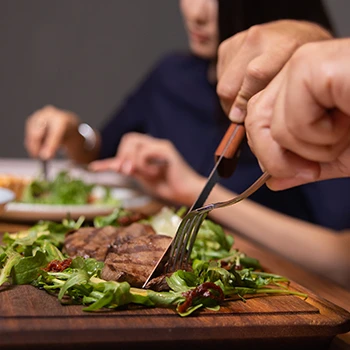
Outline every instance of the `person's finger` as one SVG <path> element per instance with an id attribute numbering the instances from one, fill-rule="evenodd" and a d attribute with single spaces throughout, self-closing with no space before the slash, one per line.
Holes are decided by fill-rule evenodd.
<path id="1" fill-rule="evenodd" d="M 142 148 L 148 140 L 148 136 L 138 133 L 130 132 L 132 133 L 125 134 L 122 138 L 116 154 L 116 159 L 117 157 L 120 163 L 120 167 L 119 171 L 126 175 L 131 175 L 135 170 L 138 154 Z"/>
<path id="2" fill-rule="evenodd" d="M 328 162 L 334 160 L 347 147 L 349 138 L 350 128 L 350 118 L 345 114 L 337 109 L 327 110 L 327 107 L 335 106 L 332 100 L 332 93 L 326 94 L 320 94 L 319 98 L 316 98 L 317 94 L 311 94 L 310 91 L 314 91 L 315 87 L 311 89 L 307 82 L 315 79 L 307 73 L 313 71 L 306 66 L 305 60 L 297 61 L 297 66 L 293 58 L 284 74 L 286 77 L 281 87 L 275 104 L 273 118 L 271 122 L 271 132 L 272 136 L 281 146 L 291 150 L 303 157 L 313 161 L 322 162 Z M 298 67 L 299 62 L 303 65 L 301 70 L 302 74 L 292 74 Z M 296 102 L 304 107 L 301 109 L 297 109 Z M 319 78 L 319 83 L 316 88 L 323 85 Z M 323 92 L 328 89 L 322 89 Z M 293 90 L 293 94 L 289 93 Z"/>
<path id="3" fill-rule="evenodd" d="M 171 154 L 173 154 L 169 148 L 168 141 L 164 140 L 155 139 L 146 146 L 148 147 L 143 147 L 140 151 L 138 155 L 136 166 L 138 172 L 142 172 L 145 176 L 152 177 L 158 177 L 163 176 L 165 172 L 167 167 L 171 161 Z"/>
<path id="4" fill-rule="evenodd" d="M 100 160 L 99 160 L 91 162 L 88 166 L 88 169 L 92 171 L 98 172 L 107 171 L 111 171 L 120 172 L 121 163 L 119 158 L 114 157 L 106 159 Z"/>
<path id="5" fill-rule="evenodd" d="M 244 70 L 248 59 L 252 56 L 252 52 L 246 51 L 241 47 L 247 33 L 242 32 L 223 42 L 219 47 L 218 52 L 217 75 L 218 82 L 216 90 L 219 97 L 221 105 L 225 113 L 228 114 L 240 88 L 243 78 Z"/>
<path id="6" fill-rule="evenodd" d="M 268 88 L 267 88 L 254 96 L 248 103 L 248 113 L 245 122 L 247 133 L 248 142 L 252 150 L 265 170 L 266 170 L 273 176 L 282 178 L 296 176 L 309 180 L 314 179 L 318 172 L 317 166 L 311 162 L 306 161 L 285 149 L 281 148 L 279 144 L 272 138 L 270 127 L 274 109 L 274 105 L 279 87 L 283 79 L 283 71 Z"/>
<path id="7" fill-rule="evenodd" d="M 40 153 L 42 146 L 43 141 L 45 137 L 47 130 L 47 124 L 44 119 L 34 118 L 35 117 L 28 119 L 25 129 L 25 137 L 24 142 L 25 146 L 29 153 L 33 157 L 38 157 Z"/>
<path id="8" fill-rule="evenodd" d="M 59 120 L 55 121 L 57 122 L 48 123 L 46 130 L 45 138 L 43 141 L 42 147 L 38 156 L 43 159 L 50 159 L 54 157 L 64 138 L 66 131 L 67 127 L 66 123 Z"/>
<path id="9" fill-rule="evenodd" d="M 251 60 L 247 66 L 243 81 L 235 99 L 232 107 L 229 113 L 229 119 L 234 122 L 243 122 L 247 111 L 247 106 L 249 99 L 257 93 L 265 88 L 270 82 L 281 70 L 289 57 L 289 53 L 274 49 L 270 51 L 267 51 L 255 58 Z"/>

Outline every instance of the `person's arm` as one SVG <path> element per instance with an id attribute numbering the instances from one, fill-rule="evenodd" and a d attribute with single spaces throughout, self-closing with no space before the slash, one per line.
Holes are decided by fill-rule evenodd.
<path id="1" fill-rule="evenodd" d="M 350 258 L 349 254 L 350 248 L 350 230 L 346 230 L 339 232 L 316 225 L 279 213 L 254 202 L 248 199 L 229 207 L 223 208 L 212 211 L 209 217 L 221 224 L 243 235 L 249 239 L 283 256 L 293 262 L 313 272 L 336 282 L 346 288 L 350 288 Z M 225 200 L 232 198 L 235 194 L 228 190 L 220 186 L 216 186 L 209 197 L 208 202 L 213 202 Z"/>
<path id="2" fill-rule="evenodd" d="M 287 188 L 309 182 L 338 177 L 350 177 L 350 171 L 350 68 L 349 64 L 350 50 L 350 39 L 340 39 L 317 43 L 306 44 L 297 51 L 283 70 L 267 88 L 249 102 L 248 107 L 248 115 L 245 122 L 250 146 L 262 165 L 273 177 L 268 183 L 269 187 L 276 190 Z"/>
<path id="3" fill-rule="evenodd" d="M 274 251 L 314 272 L 325 276 L 343 285 L 350 285 L 349 266 L 350 231 L 344 232 L 338 232 L 292 218 L 269 209 L 248 199 L 232 206 L 212 211 L 210 217 L 225 226 Z M 116 158 L 94 163 L 96 170 L 115 170 L 133 177 L 138 180 L 145 190 L 154 196 L 171 203 L 191 207 L 206 183 L 206 178 L 198 174 L 187 164 L 171 142 L 141 134 L 133 133 L 125 137 Z M 215 185 L 206 203 L 232 199 L 236 194 L 219 185 Z"/>

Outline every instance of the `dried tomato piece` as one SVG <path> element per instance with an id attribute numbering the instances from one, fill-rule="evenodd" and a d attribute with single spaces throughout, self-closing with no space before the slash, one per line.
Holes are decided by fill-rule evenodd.
<path id="1" fill-rule="evenodd" d="M 70 258 L 59 261 L 61 260 L 54 260 L 49 263 L 43 270 L 47 272 L 61 272 L 68 268 L 71 264 L 72 263 L 72 259 Z"/>

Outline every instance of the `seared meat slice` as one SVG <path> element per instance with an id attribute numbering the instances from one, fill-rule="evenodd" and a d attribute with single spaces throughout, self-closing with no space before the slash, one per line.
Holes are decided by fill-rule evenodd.
<path id="1" fill-rule="evenodd" d="M 114 237 L 117 233 L 118 229 L 115 227 L 109 226 L 101 228 L 95 228 L 91 227 L 81 228 L 74 232 L 66 236 L 64 244 L 64 251 L 71 257 L 81 256 L 85 258 L 89 258 L 91 257 L 104 262 L 109 246 L 114 239 Z"/>
<path id="2" fill-rule="evenodd" d="M 101 228 L 95 228 L 91 227 L 81 228 L 74 232 L 66 236 L 64 244 L 64 251 L 71 257 L 81 256 L 85 258 L 91 257 L 101 261 L 105 260 L 109 247 L 114 244 L 122 244 L 122 243 L 143 235 L 156 234 L 151 226 L 137 223 L 134 223 L 127 227 L 120 227 L 108 226 Z"/>
<path id="3" fill-rule="evenodd" d="M 151 272 L 163 253 L 171 242 L 171 238 L 164 235 L 148 234 L 139 237 L 132 240 L 126 241 L 120 244 L 113 244 L 109 250 L 105 261 L 105 265 L 102 271 L 102 278 L 106 280 L 113 280 L 121 282 L 126 281 L 131 285 L 137 287 L 141 287 Z"/>
<path id="4" fill-rule="evenodd" d="M 102 278 L 108 280 L 121 281 L 127 281 L 133 286 L 137 287 L 142 286 L 163 253 L 171 242 L 171 238 L 167 236 L 157 234 L 150 225 L 134 223 L 129 226 L 123 227 L 118 227 L 108 226 L 101 228 L 81 228 L 65 237 L 64 250 L 70 257 L 81 256 L 85 258 L 94 258 L 100 261 L 104 261 L 105 265 L 102 271 Z"/>
<path id="5" fill-rule="evenodd" d="M 154 278 L 150 280 L 147 284 L 145 288 L 154 290 L 155 291 L 162 291 L 169 290 L 169 287 L 166 280 L 166 277 L 169 277 L 173 274 L 171 273 L 167 273 L 169 274 L 164 274 Z"/>

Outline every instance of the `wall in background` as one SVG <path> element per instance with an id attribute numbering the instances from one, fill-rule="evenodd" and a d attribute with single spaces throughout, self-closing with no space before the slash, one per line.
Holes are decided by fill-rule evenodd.
<path id="1" fill-rule="evenodd" d="M 1 101 L 0 106 L 0 157 L 27 157 L 23 142 L 25 120 L 29 114 L 46 104 L 51 104 L 74 111 L 85 121 L 97 128 L 102 123 L 130 92 L 163 54 L 173 50 L 183 49 L 187 47 L 186 36 L 183 27 L 177 0 L 88 0 L 62 0 L 58 1 L 36 0 L 2 0 L 0 4 L 0 65 L 1 69 L 0 82 Z M 350 0 L 328 0 L 325 1 L 336 27 L 339 36 L 350 36 L 350 24 L 347 17 L 350 12 Z"/>

